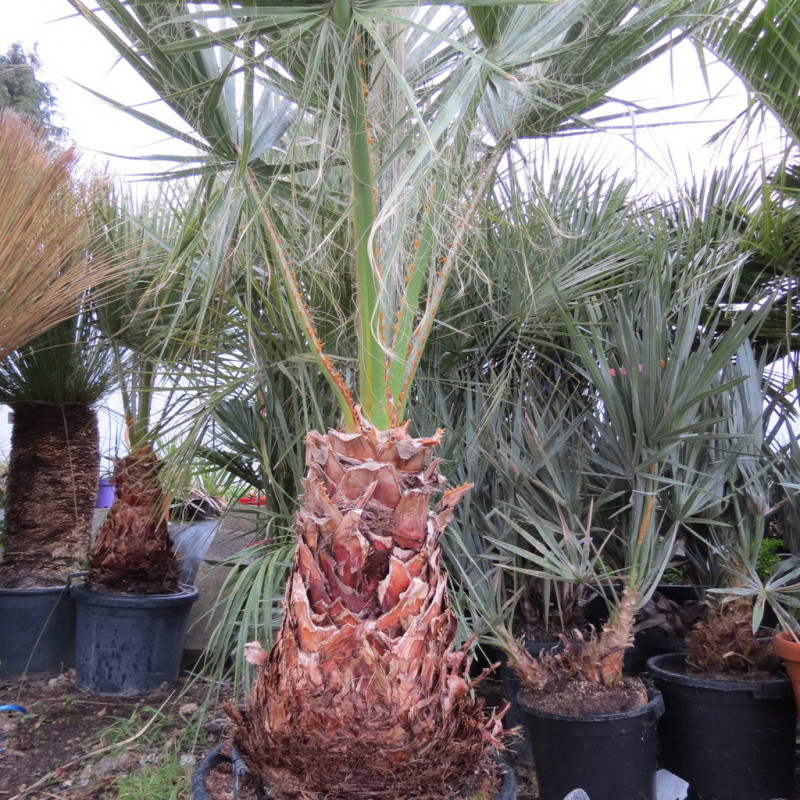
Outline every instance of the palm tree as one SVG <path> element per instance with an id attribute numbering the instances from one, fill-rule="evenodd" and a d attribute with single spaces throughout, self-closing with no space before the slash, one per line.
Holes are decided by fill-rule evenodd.
<path id="1" fill-rule="evenodd" d="M 178 588 L 179 564 L 166 526 L 169 497 L 163 485 L 164 462 L 155 454 L 158 437 L 173 418 L 169 411 L 156 422 L 153 407 L 154 398 L 169 367 L 169 385 L 180 380 L 181 362 L 190 359 L 192 344 L 181 325 L 192 318 L 192 305 L 198 301 L 183 297 L 183 286 L 170 279 L 152 289 L 154 277 L 171 257 L 181 257 L 192 230 L 183 225 L 185 196 L 180 187 L 168 187 L 154 200 L 133 201 L 110 193 L 95 205 L 95 238 L 113 263 L 132 265 L 125 279 L 112 289 L 98 313 L 98 323 L 113 354 L 125 419 L 125 431 L 129 452 L 114 462 L 115 499 L 89 553 L 87 588 L 101 591 L 148 594 L 170 593 Z"/>
<path id="2" fill-rule="evenodd" d="M 94 326 L 93 311 L 88 308 L 70 320 L 61 322 L 0 362 L 0 401 L 12 407 L 13 421 L 5 520 L 3 584 L 13 588 L 63 586 L 69 572 L 80 568 L 88 552 L 100 461 L 97 416 L 92 406 L 111 388 L 113 374 L 109 348 Z"/>
<path id="3" fill-rule="evenodd" d="M 56 149 L 46 138 L 46 133 L 9 110 L 0 112 L 0 314 L 4 322 L 0 331 L 0 397 L 14 409 L 5 546 L 3 583 L 8 586 L 63 584 L 68 571 L 75 568 L 87 551 L 98 474 L 97 423 L 90 405 L 101 396 L 108 383 L 102 352 L 91 326 L 92 311 L 86 292 L 104 280 L 112 286 L 119 268 L 106 260 L 101 250 L 90 248 L 89 224 L 94 188 L 76 178 L 77 151 Z M 42 496 L 31 502 L 34 491 Z"/>
<path id="4" fill-rule="evenodd" d="M 555 4 L 419 7 L 389 1 L 286 4 L 264 0 L 253 5 L 101 0 L 102 14 L 70 0 L 185 122 L 190 132 L 150 119 L 159 129 L 197 147 L 198 155 L 183 157 L 180 173 L 197 178 L 195 225 L 208 231 L 208 245 L 196 262 L 211 287 L 228 278 L 232 252 L 246 252 L 250 279 L 269 287 L 272 299 L 295 318 L 338 404 L 342 429 L 308 433 L 303 503 L 296 516 L 297 548 L 285 596 L 283 626 L 269 655 L 253 643 L 250 660 L 261 666 L 247 709 L 230 708 L 235 743 L 255 772 L 286 792 L 326 792 L 328 797 L 425 795 L 433 783 L 445 796 L 466 782 L 478 786 L 492 766 L 485 756 L 494 740 L 494 726 L 468 691 L 465 652 L 454 649 L 455 624 L 440 563 L 439 540 L 466 485 L 448 490 L 431 506 L 443 487 L 434 453 L 442 434 L 413 437 L 405 420 L 415 373 L 450 276 L 471 266 L 465 243 L 479 201 L 492 189 L 501 163 L 514 170 L 518 141 L 586 127 L 583 116 L 600 104 L 612 86 L 706 19 L 709 3 L 678 1 L 578 0 Z M 357 350 L 338 351 L 335 334 L 341 327 L 357 333 Z M 198 334 L 208 331 L 209 319 L 198 319 Z M 331 278 L 348 274 L 343 286 Z"/>

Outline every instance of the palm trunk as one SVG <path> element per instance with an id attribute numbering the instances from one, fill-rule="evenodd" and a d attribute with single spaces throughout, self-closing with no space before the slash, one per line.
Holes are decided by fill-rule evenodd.
<path id="1" fill-rule="evenodd" d="M 15 407 L 8 475 L 5 515 L 4 558 L 2 581 L 5 586 L 53 586 L 64 583 L 69 572 L 77 570 L 87 555 L 96 496 L 99 465 L 99 439 L 96 415 L 93 409 L 78 405 L 59 406 L 42 404 L 35 407 Z"/>
<path id="2" fill-rule="evenodd" d="M 391 797 L 447 797 L 468 782 L 475 788 L 492 779 L 492 763 L 486 756 L 499 730 L 498 720 L 485 717 L 481 702 L 469 694 L 467 652 L 454 649 L 456 622 L 449 603 L 437 542 L 466 486 L 446 491 L 432 511 L 429 503 L 444 483 L 431 452 L 441 438 L 413 439 L 405 426 L 385 432 L 365 429 L 358 433 L 308 434 L 304 502 L 296 518 L 298 544 L 284 600 L 284 621 L 269 656 L 254 643 L 247 659 L 261 666 L 246 709 L 226 708 L 235 726 L 234 741 L 254 771 L 284 792 L 324 793 L 326 798 Z"/>
<path id="3" fill-rule="evenodd" d="M 169 593 L 178 589 L 179 569 L 168 532 L 166 518 L 168 499 L 159 480 L 162 465 L 149 446 L 144 446 L 116 462 L 114 475 L 115 489 L 115 500 L 97 537 L 89 557 L 88 587 L 95 590 L 124 593 L 153 594 Z"/>

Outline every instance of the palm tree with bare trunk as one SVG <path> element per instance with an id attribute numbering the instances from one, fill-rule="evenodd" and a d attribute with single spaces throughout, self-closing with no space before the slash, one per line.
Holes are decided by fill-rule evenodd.
<path id="1" fill-rule="evenodd" d="M 466 654 L 455 646 L 456 627 L 440 562 L 440 537 L 466 485 L 444 491 L 434 451 L 442 435 L 413 436 L 406 420 L 418 365 L 449 279 L 476 266 L 466 245 L 477 208 L 502 173 L 516 169 L 519 141 L 579 129 L 613 86 L 706 20 L 711 3 L 665 0 L 518 4 L 410 6 L 385 0 L 368 3 L 203 3 L 101 0 L 97 13 L 79 0 L 70 0 L 181 118 L 188 132 L 151 116 L 154 127 L 196 147 L 197 154 L 180 156 L 177 173 L 197 178 L 193 229 L 206 231 L 206 240 L 191 261 L 172 260 L 164 274 L 184 268 L 188 293 L 202 280 L 217 288 L 229 282 L 236 264 L 245 264 L 244 280 L 259 287 L 294 320 L 336 399 L 342 420 L 338 430 L 308 432 L 304 493 L 296 518 L 297 546 L 284 600 L 284 621 L 270 654 L 251 643 L 248 658 L 260 667 L 247 708 L 230 708 L 234 740 L 249 766 L 286 796 L 367 797 L 452 797 L 466 785 L 481 796 L 492 796 L 497 725 L 470 694 Z M 224 313 L 198 318 L 196 336 L 224 331 Z"/>

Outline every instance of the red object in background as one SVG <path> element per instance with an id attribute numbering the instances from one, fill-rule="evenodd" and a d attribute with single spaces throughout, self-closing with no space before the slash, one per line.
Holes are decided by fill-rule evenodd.
<path id="1" fill-rule="evenodd" d="M 266 497 L 241 497 L 238 502 L 243 505 L 266 505 Z"/>

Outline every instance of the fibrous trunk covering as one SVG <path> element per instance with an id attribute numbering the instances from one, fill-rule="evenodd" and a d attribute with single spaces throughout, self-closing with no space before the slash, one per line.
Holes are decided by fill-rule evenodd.
<path id="1" fill-rule="evenodd" d="M 65 583 L 69 572 L 76 570 L 86 557 L 95 505 L 100 454 L 96 414 L 91 408 L 76 405 L 62 406 L 42 404 L 36 407 L 15 407 L 5 513 L 4 562 L 0 583 L 8 587 L 53 586 Z"/>
<path id="2" fill-rule="evenodd" d="M 546 651 L 533 655 L 513 641 L 508 641 L 506 645 L 516 671 L 524 686 L 535 689 L 542 689 L 549 683 L 565 679 L 610 687 L 616 686 L 622 678 L 625 651 L 633 645 L 633 628 L 638 594 L 626 587 L 615 610 L 599 635 L 593 632 L 587 639 L 577 630 L 575 639 L 569 639 L 562 633 L 563 650 Z"/>
<path id="3" fill-rule="evenodd" d="M 500 729 L 499 720 L 486 718 L 481 703 L 468 692 L 466 652 L 453 649 L 456 621 L 449 605 L 438 540 L 467 486 L 446 491 L 431 511 L 431 501 L 445 483 L 431 454 L 442 434 L 419 440 L 408 436 L 407 426 L 379 433 L 363 425 L 360 433 L 308 434 L 303 505 L 296 518 L 298 543 L 284 600 L 284 621 L 269 655 L 254 642 L 247 659 L 261 665 L 246 710 L 228 706 L 236 744 L 253 770 L 287 797 L 364 798 L 450 797 L 467 784 L 477 789 L 492 770 L 488 754 Z"/>
<path id="4" fill-rule="evenodd" d="M 155 594 L 174 592 L 178 588 L 179 569 L 169 536 L 166 521 L 166 509 L 168 502 L 159 478 L 162 466 L 150 447 L 143 447 L 116 461 L 114 470 L 115 499 L 101 528 L 89 556 L 89 573 L 86 586 L 95 590 L 120 593 Z"/>

